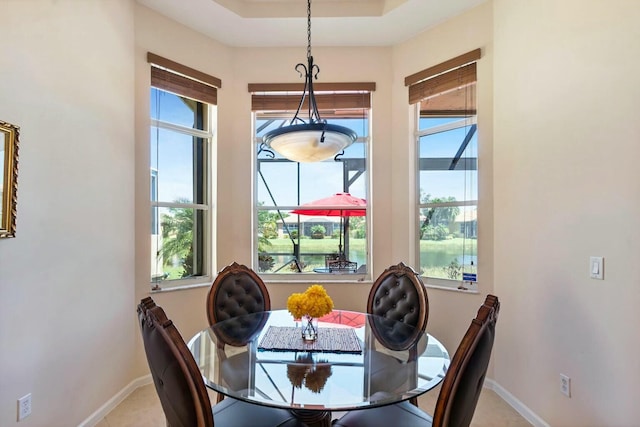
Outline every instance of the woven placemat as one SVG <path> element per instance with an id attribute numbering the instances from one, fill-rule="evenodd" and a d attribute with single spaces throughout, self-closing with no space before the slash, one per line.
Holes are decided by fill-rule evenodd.
<path id="1" fill-rule="evenodd" d="M 297 327 L 282 327 L 270 326 L 260 342 L 258 348 L 260 350 L 283 351 L 297 351 L 347 353 L 362 353 L 362 348 L 354 330 L 350 328 L 318 328 L 318 339 L 312 342 L 304 341 L 301 336 L 301 329 Z"/>

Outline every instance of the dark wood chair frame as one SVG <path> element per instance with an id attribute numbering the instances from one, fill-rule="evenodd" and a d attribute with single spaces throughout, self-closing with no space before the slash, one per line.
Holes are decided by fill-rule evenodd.
<path id="1" fill-rule="evenodd" d="M 416 291 L 420 302 L 420 310 L 418 314 L 418 319 L 415 325 L 411 325 L 415 328 L 415 335 L 406 340 L 407 346 L 414 348 L 409 359 L 414 359 L 418 356 L 415 352 L 416 348 L 413 344 L 422 334 L 426 329 L 429 312 L 429 304 L 426 287 L 415 270 L 401 261 L 399 264 L 391 266 L 382 272 L 373 284 L 368 296 L 367 311 L 369 313 L 375 314 L 375 301 L 378 289 L 382 285 L 387 282 L 390 276 L 394 276 L 397 278 L 405 277 L 409 279 Z M 410 399 L 411 403 L 418 406 L 417 396 Z M 401 348 L 396 348 L 396 350 L 401 350 Z"/>
<path id="2" fill-rule="evenodd" d="M 219 288 L 229 276 L 240 276 L 245 275 L 251 278 L 260 289 L 264 300 L 264 311 L 269 311 L 271 307 L 270 299 L 268 291 L 264 282 L 254 270 L 244 265 L 234 262 L 227 266 L 220 271 L 214 281 L 208 293 L 206 303 L 206 308 L 209 324 L 212 325 L 219 321 L 215 304 Z"/>
<path id="3" fill-rule="evenodd" d="M 499 313 L 500 305 L 498 298 L 493 295 L 488 295 L 465 334 L 456 351 L 446 374 L 437 400 L 433 418 L 429 417 L 425 412 L 404 402 L 389 406 L 395 410 L 391 416 L 395 416 L 394 421 L 398 423 L 409 422 L 416 426 L 447 427 L 454 425 L 458 427 L 465 427 L 470 425 L 484 381 L 495 336 L 495 327 Z M 362 411 L 350 411 L 341 419 L 336 421 L 336 426 L 364 426 L 369 427 L 382 426 L 387 427 L 380 411 L 384 411 L 385 407 Z M 478 378 L 469 372 L 470 364 L 478 354 L 478 345 L 485 345 L 484 352 L 485 359 L 481 361 L 480 369 Z M 458 393 L 471 392 L 464 395 L 468 400 L 464 401 L 458 401 Z M 474 380 L 465 384 L 476 389 L 465 389 L 463 381 Z M 456 405 L 467 405 L 462 408 Z M 362 418 L 358 412 L 362 412 Z"/>
<path id="4" fill-rule="evenodd" d="M 147 322 L 150 327 L 156 328 L 158 332 L 164 336 L 167 343 L 170 347 L 181 369 L 184 373 L 190 389 L 195 407 L 195 411 L 197 418 L 197 425 L 193 427 L 214 427 L 214 421 L 213 414 L 211 410 L 211 403 L 204 383 L 201 379 L 201 373 L 194 360 L 182 337 L 175 327 L 172 321 L 168 319 L 164 311 L 161 307 L 157 306 L 151 297 L 146 297 L 138 306 L 139 322 Z M 169 425 L 169 419 L 166 424 Z"/>
<path id="5" fill-rule="evenodd" d="M 386 282 L 389 276 L 402 277 L 407 277 L 413 285 L 421 302 L 420 311 L 418 320 L 414 326 L 416 329 L 416 335 L 418 335 L 426 330 L 429 313 L 429 304 L 426 287 L 416 271 L 402 262 L 392 266 L 382 272 L 372 286 L 368 296 L 367 307 L 367 312 L 371 314 L 375 314 L 375 307 L 374 307 L 377 290 L 382 284 Z"/>
<path id="6" fill-rule="evenodd" d="M 478 344 L 480 339 L 487 328 L 492 328 L 492 334 L 496 324 L 500 306 L 499 300 L 496 296 L 489 294 L 480 308 L 460 343 L 455 353 L 444 379 L 436 404 L 433 421 L 433 427 L 441 426 L 449 426 L 451 416 L 454 409 L 454 397 L 462 378 Z M 473 406 L 474 410 L 479 396 L 479 391 Z M 481 382 L 484 382 L 485 369 Z"/>
<path id="7" fill-rule="evenodd" d="M 245 265 L 235 262 L 223 268 L 214 280 L 212 285 L 208 293 L 206 301 L 206 308 L 207 316 L 210 326 L 222 320 L 218 318 L 218 311 L 216 308 L 216 302 L 219 290 L 229 277 L 247 277 L 254 282 L 260 290 L 264 302 L 263 311 L 269 311 L 271 307 L 269 294 L 265 284 L 255 271 Z M 224 398 L 224 394 L 217 393 L 217 402 L 220 403 Z M 222 355 L 221 357 L 224 358 L 224 345 L 221 344 L 218 350 Z M 218 342 L 223 343 L 226 341 L 222 339 Z M 227 343 L 232 344 L 227 339 Z"/>
<path id="8" fill-rule="evenodd" d="M 166 419 L 167 427 L 214 427 L 214 422 L 217 418 L 221 425 L 251 425 L 291 427 L 306 427 L 307 425 L 297 418 L 291 411 L 243 402 L 239 400 L 229 399 L 218 406 L 212 407 L 206 387 L 199 368 L 184 340 L 172 321 L 168 319 L 163 309 L 155 304 L 151 296 L 141 300 L 137 310 L 147 358 Z M 162 347 L 146 347 L 161 343 Z"/>

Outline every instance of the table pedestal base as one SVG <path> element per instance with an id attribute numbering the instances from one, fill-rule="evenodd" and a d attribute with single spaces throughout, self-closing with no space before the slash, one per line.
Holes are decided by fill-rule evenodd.
<path id="1" fill-rule="evenodd" d="M 292 409 L 292 413 L 294 413 L 298 419 L 302 421 L 310 427 L 331 427 L 331 412 L 327 411 L 315 411 L 299 409 Z"/>

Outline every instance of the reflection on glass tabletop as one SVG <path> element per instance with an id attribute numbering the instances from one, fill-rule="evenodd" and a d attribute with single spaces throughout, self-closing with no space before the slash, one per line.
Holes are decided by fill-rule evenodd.
<path id="1" fill-rule="evenodd" d="M 402 323 L 369 314 L 337 310 L 319 319 L 319 337 L 316 343 L 305 342 L 300 331 L 300 320 L 296 321 L 286 309 L 235 317 L 216 324 L 196 334 L 189 342 L 189 347 L 201 371 L 207 386 L 220 393 L 249 402 L 277 407 L 333 411 L 342 411 L 383 405 L 409 399 L 430 390 L 442 381 L 450 362 L 449 355 L 444 346 L 433 336 Z"/>

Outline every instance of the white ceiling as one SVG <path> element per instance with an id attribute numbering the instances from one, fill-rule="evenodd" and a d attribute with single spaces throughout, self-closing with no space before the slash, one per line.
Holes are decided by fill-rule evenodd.
<path id="1" fill-rule="evenodd" d="M 487 0 L 311 0 L 311 24 L 312 46 L 391 46 L 415 36 L 421 32 L 482 3 Z M 214 39 L 226 45 L 241 47 L 307 46 L 307 2 L 303 0 L 135 0 L 141 4 Z"/>

